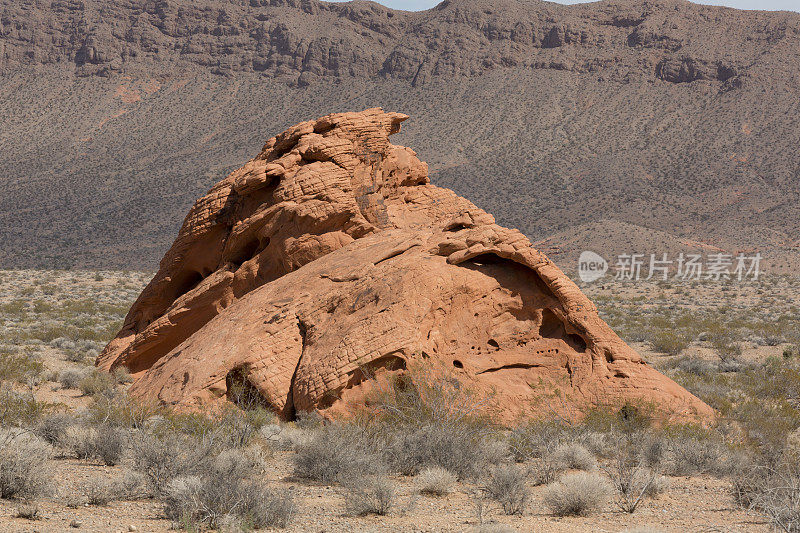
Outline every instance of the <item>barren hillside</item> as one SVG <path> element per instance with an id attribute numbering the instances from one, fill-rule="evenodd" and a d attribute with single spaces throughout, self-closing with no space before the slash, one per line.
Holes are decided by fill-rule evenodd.
<path id="1" fill-rule="evenodd" d="M 414 147 L 430 165 L 433 182 L 455 190 L 539 242 L 555 234 L 580 235 L 587 224 L 613 220 L 616 228 L 639 228 L 636 244 L 689 241 L 732 251 L 760 249 L 778 268 L 792 268 L 798 261 L 798 140 L 800 15 L 786 12 L 747 12 L 674 1 L 609 1 L 568 7 L 539 1 L 452 0 L 423 13 L 396 12 L 368 1 L 333 4 L 312 0 L 0 1 L 0 179 L 4 192 L 0 200 L 0 264 L 6 267 L 63 266 L 151 268 L 167 248 L 191 202 L 248 155 L 258 151 L 260 141 L 296 122 L 328 113 L 378 106 L 412 115 L 397 143 Z M 573 253 L 587 242 L 575 237 Z"/>

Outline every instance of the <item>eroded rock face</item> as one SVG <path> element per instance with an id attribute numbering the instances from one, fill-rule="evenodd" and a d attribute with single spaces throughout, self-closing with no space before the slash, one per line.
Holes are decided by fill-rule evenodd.
<path id="1" fill-rule="evenodd" d="M 245 380 L 281 418 L 292 419 L 299 410 L 346 411 L 363 397 L 371 382 L 364 375 L 402 372 L 413 364 L 444 369 L 473 390 L 490 393 L 499 417 L 509 422 L 523 415 L 556 413 L 573 418 L 585 408 L 600 405 L 618 406 L 629 400 L 650 402 L 679 418 L 708 419 L 713 413 L 708 406 L 650 367 L 600 319 L 594 306 L 579 289 L 519 232 L 495 225 L 493 217 L 449 190 L 430 185 L 426 166 L 410 148 L 392 145 L 388 138 L 407 116 L 371 108 L 363 112 L 335 114 L 298 125 L 269 140 L 260 154 L 222 181 L 195 203 L 156 275 L 129 312 L 122 330 L 97 359 L 103 370 L 126 366 L 136 377 L 130 393 L 182 408 L 198 408 L 226 402 L 236 380 Z"/>

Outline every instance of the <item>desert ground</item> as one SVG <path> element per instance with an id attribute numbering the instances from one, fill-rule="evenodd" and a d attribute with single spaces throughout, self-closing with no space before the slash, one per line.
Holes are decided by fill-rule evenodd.
<path id="1" fill-rule="evenodd" d="M 246 530 L 255 526 L 284 527 L 288 531 L 768 531 L 797 519 L 768 506 L 766 493 L 746 483 L 766 461 L 777 469 L 791 451 L 800 414 L 796 403 L 799 281 L 785 276 L 745 282 L 598 282 L 581 287 L 597 304 L 605 320 L 649 362 L 717 409 L 721 417 L 716 427 L 651 427 L 647 423 L 591 414 L 583 424 L 569 425 L 547 421 L 511 428 L 484 427 L 474 420 L 455 430 L 482 435 L 477 447 L 450 454 L 450 472 L 413 464 L 415 446 L 423 446 L 408 426 L 398 431 L 388 419 L 374 435 L 356 423 L 325 424 L 311 415 L 286 424 L 257 409 L 225 413 L 211 424 L 124 400 L 129 377 L 120 372 L 111 379 L 93 371 L 93 359 L 118 328 L 128 308 L 152 274 L 136 272 L 19 271 L 0 271 L 0 376 L 2 380 L 3 466 L 9 469 L 0 474 L 0 530 L 5 531 L 166 531 L 172 528 Z M 188 513 L 165 463 L 182 464 L 191 456 L 206 454 L 209 461 L 191 471 L 197 483 L 211 475 L 216 484 L 254 482 L 269 503 L 259 524 L 221 514 L 219 509 Z M 402 466 L 372 449 L 374 441 L 403 435 Z M 573 482 L 584 495 L 573 514 L 558 497 L 559 480 L 563 494 Z M 23 483 L 12 476 L 21 451 L 30 458 Z M 641 489 L 641 501 L 629 512 Z"/>

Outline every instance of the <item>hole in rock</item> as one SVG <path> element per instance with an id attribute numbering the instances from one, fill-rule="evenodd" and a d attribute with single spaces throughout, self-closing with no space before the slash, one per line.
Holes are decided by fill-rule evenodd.
<path id="1" fill-rule="evenodd" d="M 499 349 L 499 343 L 494 339 L 489 339 L 487 342 L 488 345 L 496 349 Z"/>
<path id="2" fill-rule="evenodd" d="M 194 271 L 189 271 L 184 273 L 182 277 L 178 278 L 179 281 L 176 284 L 176 293 L 173 300 L 177 299 L 194 289 L 203 279 L 201 273 Z"/>
<path id="3" fill-rule="evenodd" d="M 476 256 L 469 261 L 478 265 L 489 265 L 507 263 L 513 263 L 512 261 L 502 258 L 497 255 L 493 253 L 487 253 Z"/>
<path id="4" fill-rule="evenodd" d="M 246 411 L 258 409 L 268 409 L 274 411 L 273 407 L 262 395 L 249 378 L 249 369 L 242 367 L 238 367 L 228 372 L 226 376 L 226 399 L 241 409 Z"/>
<path id="5" fill-rule="evenodd" d="M 549 338 L 566 338 L 566 331 L 563 322 L 556 316 L 554 312 L 549 309 L 544 309 L 542 312 L 542 321 L 539 332 L 542 337 Z"/>
<path id="6" fill-rule="evenodd" d="M 242 247 L 238 252 L 231 260 L 237 267 L 240 266 L 245 262 L 252 258 L 269 245 L 271 239 L 266 238 L 264 244 L 257 239 L 252 240 Z"/>
<path id="7" fill-rule="evenodd" d="M 349 389 L 358 385 L 365 381 L 374 377 L 379 370 L 394 371 L 406 369 L 406 362 L 404 358 L 393 354 L 388 354 L 367 363 L 352 372 L 351 376 L 345 388 Z"/>
<path id="8" fill-rule="evenodd" d="M 464 367 L 463 363 L 459 360 L 453 360 L 453 366 L 456 368 L 463 369 Z"/>
<path id="9" fill-rule="evenodd" d="M 577 334 L 569 334 L 569 338 L 572 343 L 577 349 L 580 353 L 586 350 L 587 344 L 583 337 Z"/>
<path id="10" fill-rule="evenodd" d="M 469 226 L 463 223 L 458 223 L 447 226 L 444 231 L 451 232 L 457 232 L 469 228 Z"/>

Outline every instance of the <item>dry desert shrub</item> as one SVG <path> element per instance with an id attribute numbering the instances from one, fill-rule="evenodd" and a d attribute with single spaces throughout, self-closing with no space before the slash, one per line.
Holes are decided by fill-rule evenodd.
<path id="1" fill-rule="evenodd" d="M 296 505 L 291 494 L 277 494 L 260 482 L 242 477 L 242 472 L 235 470 L 219 470 L 217 465 L 211 463 L 197 475 L 180 476 L 173 479 L 165 486 L 162 496 L 166 516 L 188 529 L 200 524 L 205 524 L 213 528 L 219 527 L 225 524 L 228 528 L 237 523 L 244 526 L 255 529 L 280 527 L 284 528 L 289 524 L 296 512 Z"/>
<path id="2" fill-rule="evenodd" d="M 259 434 L 270 447 L 276 450 L 287 451 L 295 450 L 302 446 L 310 443 L 314 438 L 316 431 L 312 429 L 301 428 L 294 425 L 276 424 L 266 424 L 259 430 Z"/>
<path id="3" fill-rule="evenodd" d="M 65 431 L 63 445 L 66 449 L 74 454 L 77 459 L 86 459 L 91 458 L 95 455 L 98 432 L 96 428 L 82 425 L 71 425 Z"/>
<path id="4" fill-rule="evenodd" d="M 317 481 L 328 484 L 359 475 L 382 474 L 388 469 L 374 441 L 366 434 L 364 429 L 352 424 L 335 424 L 322 427 L 309 442 L 300 444 L 294 457 L 294 476 Z"/>
<path id="5" fill-rule="evenodd" d="M 429 467 L 424 469 L 416 476 L 415 481 L 416 487 L 419 492 L 423 494 L 438 496 L 444 496 L 451 493 L 454 489 L 457 478 L 454 474 L 440 467 Z"/>
<path id="6" fill-rule="evenodd" d="M 603 471 L 607 474 L 616 492 L 614 503 L 624 512 L 633 513 L 646 498 L 658 497 L 668 486 L 668 481 L 658 470 L 663 454 L 664 440 L 647 433 L 631 433 L 621 440 L 614 457 L 602 466 Z"/>
<path id="7" fill-rule="evenodd" d="M 524 462 L 532 458 L 541 458 L 552 451 L 553 447 L 564 439 L 566 428 L 560 424 L 549 421 L 538 421 L 514 426 L 506 439 L 510 450 L 516 462 Z"/>
<path id="8" fill-rule="evenodd" d="M 7 381 L 21 383 L 29 383 L 37 380 L 44 370 L 44 366 L 42 362 L 37 359 L 35 355 L 27 352 L 18 353 L 18 351 L 12 350 L 2 347 L 0 350 L 0 382 Z"/>
<path id="9" fill-rule="evenodd" d="M 87 376 L 87 371 L 80 369 L 67 369 L 62 371 L 58 375 L 58 381 L 63 389 L 78 389 L 80 385 Z"/>
<path id="10" fill-rule="evenodd" d="M 63 444 L 67 428 L 75 424 L 75 420 L 72 416 L 65 413 L 55 413 L 46 416 L 41 419 L 36 427 L 35 432 L 38 436 L 53 446 L 59 446 Z"/>
<path id="11" fill-rule="evenodd" d="M 527 477 L 524 469 L 514 464 L 498 466 L 494 468 L 482 489 L 487 496 L 500 504 L 505 514 L 512 515 L 520 515 L 524 513 L 530 499 L 530 492 L 526 484 Z"/>
<path id="12" fill-rule="evenodd" d="M 733 495 L 737 504 L 744 508 L 756 511 L 766 516 L 775 529 L 789 533 L 800 531 L 800 467 L 795 456 L 785 456 L 774 466 L 759 465 L 741 469 L 733 478 Z"/>
<path id="13" fill-rule="evenodd" d="M 565 469 L 573 469 L 577 470 L 590 471 L 595 469 L 597 465 L 596 459 L 590 451 L 584 446 L 576 442 L 559 444 L 548 459 L 560 465 Z"/>
<path id="14" fill-rule="evenodd" d="M 656 330 L 650 338 L 650 343 L 654 351 L 670 355 L 678 355 L 690 345 L 692 339 L 690 335 L 681 331 L 672 329 Z"/>
<path id="15" fill-rule="evenodd" d="M 487 446 L 488 440 L 471 432 L 467 426 L 451 425 L 426 425 L 421 427 L 409 426 L 395 429 L 392 433 L 391 440 L 386 452 L 393 468 L 405 475 L 413 475 L 428 467 L 439 467 L 454 473 L 460 479 L 473 479 L 478 477 L 487 464 Z"/>
<path id="16" fill-rule="evenodd" d="M 132 501 L 147 498 L 153 495 L 149 485 L 149 481 L 144 474 L 131 470 L 125 470 L 113 479 L 114 488 L 114 492 L 119 500 Z"/>
<path id="17" fill-rule="evenodd" d="M 94 443 L 94 455 L 103 462 L 106 466 L 113 466 L 120 463 L 127 448 L 128 438 L 128 434 L 122 430 L 106 425 L 100 427 L 97 431 Z"/>
<path id="18" fill-rule="evenodd" d="M 154 402 L 136 399 L 124 394 L 111 396 L 103 394 L 93 397 L 88 409 L 90 421 L 97 424 L 105 424 L 115 427 L 137 429 L 144 428 L 148 420 L 163 414 L 164 410 Z"/>
<path id="19" fill-rule="evenodd" d="M 608 501 L 611 491 L 609 483 L 604 477 L 597 473 L 576 472 L 564 476 L 557 482 L 546 487 L 543 497 L 544 503 L 551 513 L 556 516 L 585 515 L 603 506 Z"/>
<path id="20" fill-rule="evenodd" d="M 147 478 L 149 487 L 155 494 L 160 494 L 172 480 L 180 476 L 190 475 L 212 456 L 212 450 L 207 445 L 182 435 L 169 433 L 160 437 L 147 433 L 142 433 L 132 440 L 132 446 L 133 468 Z"/>
<path id="21" fill-rule="evenodd" d="M 126 367 L 120 367 L 113 370 L 112 374 L 117 384 L 125 384 L 132 383 L 133 379 L 132 375 Z"/>
<path id="22" fill-rule="evenodd" d="M 669 440 L 664 467 L 667 473 L 674 476 L 688 476 L 706 473 L 718 476 L 724 475 L 732 466 L 733 457 L 731 451 L 723 444 L 711 438 L 682 437 Z"/>
<path id="23" fill-rule="evenodd" d="M 374 397 L 369 401 L 374 408 L 373 421 L 382 439 L 387 443 L 385 454 L 393 469 L 407 475 L 414 475 L 427 467 L 441 467 L 457 475 L 459 479 L 477 479 L 486 466 L 507 452 L 505 447 L 501 450 L 496 443 L 498 439 L 484 411 L 489 399 L 479 397 L 446 374 L 438 375 L 429 370 L 411 369 L 406 373 L 392 378 L 383 383 L 376 381 Z"/>
<path id="24" fill-rule="evenodd" d="M 38 401 L 30 390 L 22 391 L 17 390 L 0 381 L 0 428 L 5 427 L 32 427 L 36 425 L 41 418 L 55 409 L 56 405 Z"/>
<path id="25" fill-rule="evenodd" d="M 100 506 L 106 506 L 110 502 L 118 497 L 116 491 L 118 487 L 110 480 L 98 478 L 92 478 L 84 483 L 82 487 L 83 491 L 87 498 L 89 505 Z"/>
<path id="26" fill-rule="evenodd" d="M 52 475 L 47 464 L 51 450 L 46 443 L 31 433 L 14 430 L 0 430 L 0 498 L 7 499 L 14 497 L 35 497 L 47 492 Z"/>
<path id="27" fill-rule="evenodd" d="M 95 396 L 110 392 L 116 385 L 115 381 L 112 375 L 103 371 L 93 370 L 81 380 L 78 387 L 85 396 Z"/>
<path id="28" fill-rule="evenodd" d="M 389 514 L 395 503 L 396 495 L 396 489 L 394 483 L 382 476 L 375 475 L 371 476 L 356 475 L 343 481 L 346 514 L 353 516 L 361 516 L 372 514 L 383 516 Z"/>

